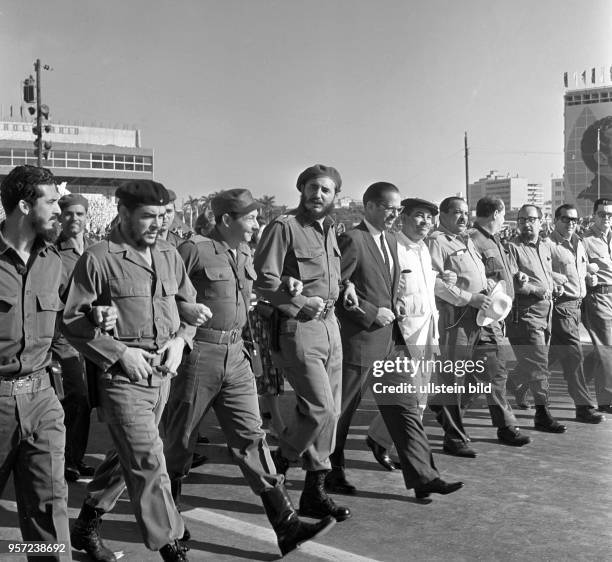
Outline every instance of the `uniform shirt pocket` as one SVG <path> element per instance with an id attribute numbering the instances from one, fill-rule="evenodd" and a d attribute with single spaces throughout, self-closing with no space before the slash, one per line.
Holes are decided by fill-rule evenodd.
<path id="1" fill-rule="evenodd" d="M 36 318 L 37 332 L 38 338 L 52 338 L 55 330 L 55 323 L 57 314 L 63 307 L 58 294 L 54 293 L 36 294 L 37 306 Z"/>
<path id="2" fill-rule="evenodd" d="M 225 298 L 234 296 L 236 289 L 236 281 L 232 270 L 229 264 L 226 266 L 205 266 L 203 269 L 203 275 L 206 281 L 203 288 L 204 296 L 211 298 Z"/>
<path id="3" fill-rule="evenodd" d="M 0 296 L 0 340 L 9 341 L 15 341 L 20 339 L 18 324 L 16 316 L 17 312 L 16 307 L 17 300 L 16 297 Z"/>
<path id="4" fill-rule="evenodd" d="M 324 257 L 324 250 L 321 248 L 315 248 L 311 249 L 294 249 L 295 256 L 297 260 L 301 280 L 305 281 L 319 278 L 323 272 L 327 270 Z"/>
<path id="5" fill-rule="evenodd" d="M 116 334 L 118 339 L 127 339 L 131 340 L 143 337 L 149 337 L 153 335 L 153 327 L 151 315 L 151 287 L 149 282 L 136 282 L 129 278 L 114 278 L 109 280 L 109 285 L 112 303 L 116 307 L 118 316 L 116 327 Z"/>

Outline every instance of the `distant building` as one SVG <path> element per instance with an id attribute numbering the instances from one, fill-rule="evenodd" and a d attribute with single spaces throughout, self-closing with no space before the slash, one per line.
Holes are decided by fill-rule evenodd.
<path id="1" fill-rule="evenodd" d="M 154 174 L 153 161 L 153 150 L 140 147 L 140 130 L 130 129 L 118 129 L 53 123 L 49 134 L 44 134 L 44 140 L 53 143 L 48 159 L 43 159 L 43 166 L 51 169 L 60 182 L 66 182 L 66 188 L 71 192 L 106 195 L 112 196 L 118 184 L 130 178 L 152 179 Z M 34 153 L 32 122 L 12 119 L 0 116 L 0 180 L 8 174 L 12 168 L 18 165 L 28 164 L 37 165 L 37 159 Z"/>
<path id="2" fill-rule="evenodd" d="M 566 202 L 566 194 L 565 183 L 563 178 L 551 178 L 551 206 L 553 214 L 555 210 Z"/>
<path id="3" fill-rule="evenodd" d="M 362 201 L 348 196 L 344 196 L 336 199 L 335 202 L 335 208 L 349 208 L 356 205 L 362 205 Z"/>
<path id="4" fill-rule="evenodd" d="M 477 201 L 484 196 L 490 196 L 503 200 L 509 221 L 511 220 L 518 210 L 523 204 L 530 203 L 542 207 L 544 203 L 544 194 L 542 184 L 530 183 L 526 178 L 522 178 L 518 176 L 502 175 L 495 170 L 491 170 L 488 175 L 468 185 L 468 203 L 471 214 L 475 215 Z"/>
<path id="5" fill-rule="evenodd" d="M 597 150 L 595 140 L 582 146 L 584 134 L 588 127 L 601 119 L 612 116 L 612 85 L 602 86 L 588 88 L 568 90 L 564 93 L 564 149 L 565 171 L 565 193 L 564 202 L 576 204 L 580 216 L 591 216 L 593 200 L 598 198 L 598 191 L 602 197 L 612 195 L 612 179 L 609 166 L 605 163 L 611 161 L 610 154 L 605 154 L 606 158 L 599 176 L 593 157 Z M 585 163 L 584 155 L 590 163 L 591 170 Z M 582 193 L 587 198 L 577 198 Z M 610 135 L 609 129 L 606 134 Z"/>

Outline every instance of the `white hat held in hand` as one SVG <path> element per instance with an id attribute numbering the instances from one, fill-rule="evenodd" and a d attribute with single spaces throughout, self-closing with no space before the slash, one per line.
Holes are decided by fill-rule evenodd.
<path id="1" fill-rule="evenodd" d="M 487 308 L 479 310 L 476 321 L 479 326 L 486 326 L 494 322 L 503 320 L 507 317 L 511 310 L 513 301 L 505 292 L 505 281 L 501 280 L 493 288 L 489 296 L 493 300 Z"/>

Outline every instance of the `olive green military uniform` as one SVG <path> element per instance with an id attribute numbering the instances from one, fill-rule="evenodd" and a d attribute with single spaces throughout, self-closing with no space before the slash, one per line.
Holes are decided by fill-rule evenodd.
<path id="1" fill-rule="evenodd" d="M 335 446 L 335 431 L 341 403 L 342 350 L 338 323 L 334 311 L 334 303 L 338 299 L 340 286 L 340 255 L 332 220 L 328 217 L 321 221 L 312 221 L 298 211 L 293 214 L 280 216 L 265 229 L 255 254 L 254 264 L 258 276 L 254 286 L 257 294 L 277 307 L 281 315 L 279 334 L 279 351 L 274 354 L 275 364 L 281 368 L 296 394 L 297 405 L 293 413 L 285 418 L 286 427 L 280 436 L 280 448 L 282 456 L 292 460 L 301 457 L 303 468 L 308 471 L 330 470 L 329 456 Z M 309 319 L 301 310 L 308 298 L 317 296 L 325 301 L 325 308 L 319 319 Z M 281 276 L 291 276 L 303 282 L 302 295 L 292 296 L 284 289 Z"/>
<path id="2" fill-rule="evenodd" d="M 12 470 L 14 476 L 16 497 L 21 531 L 23 540 L 69 544 L 67 505 L 68 488 L 64 478 L 64 454 L 65 440 L 64 413 L 53 388 L 47 370 L 51 359 L 50 349 L 57 312 L 63 307 L 59 296 L 62 283 L 62 263 L 56 249 L 37 238 L 32 248 L 30 259 L 26 265 L 3 237 L 0 228 L 0 494 L 3 490 Z M 66 557 L 70 559 L 68 545 Z"/>
<path id="3" fill-rule="evenodd" d="M 158 424 L 169 393 L 170 379 L 156 368 L 148 379 L 132 382 L 118 363 L 127 346 L 141 348 L 154 353 L 174 337 L 182 337 L 190 347 L 195 328 L 180 321 L 177 302 L 195 303 L 195 291 L 187 276 L 180 256 L 172 246 L 160 240 L 151 249 L 152 264 L 148 264 L 123 237 L 117 226 L 111 232 L 108 239 L 87 249 L 76 265 L 64 315 L 64 332 L 71 344 L 99 367 L 98 390 L 99 400 L 98 413 L 101 420 L 107 423 L 115 448 L 109 452 L 89 485 L 86 504 L 102 512 L 110 511 L 127 486 L 137 521 L 147 547 L 155 551 L 184 535 L 183 521 L 173 502 Z M 118 317 L 113 336 L 102 333 L 87 319 L 87 312 L 96 305 L 116 307 Z M 161 358 L 150 361 L 153 367 L 159 366 Z"/>

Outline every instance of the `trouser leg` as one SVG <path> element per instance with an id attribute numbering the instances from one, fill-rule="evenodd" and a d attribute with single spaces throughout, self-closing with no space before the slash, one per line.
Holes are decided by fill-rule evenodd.
<path id="1" fill-rule="evenodd" d="M 342 384 L 341 411 L 337 426 L 336 435 L 336 446 L 333 452 L 330 456 L 331 465 L 337 467 L 343 467 L 345 463 L 344 460 L 344 450 L 353 417 L 361 401 L 362 397 L 363 388 L 367 380 L 371 368 L 343 363 L 342 370 Z"/>
<path id="2" fill-rule="evenodd" d="M 13 468 L 17 503 L 21 530 L 23 540 L 67 544 L 66 551 L 63 555 L 44 557 L 48 560 L 65 559 L 70 561 L 70 544 L 67 509 L 68 490 L 64 475 L 65 428 L 63 422 L 64 414 L 60 403 L 53 389 L 49 388 L 36 393 L 15 396 L 20 427 L 21 439 Z"/>
<path id="3" fill-rule="evenodd" d="M 108 455 L 102 467 L 97 471 L 91 484 L 86 502 L 93 507 L 107 511 L 114 505 L 120 494 L 120 484 L 117 480 L 117 463 L 121 466 L 124 482 L 129 494 L 137 522 L 141 530 L 145 545 L 152 550 L 158 550 L 163 546 L 183 536 L 184 530 L 183 521 L 174 504 L 158 426 L 168 396 L 170 380 L 162 380 L 161 386 L 152 388 L 133 384 L 119 384 L 103 381 L 99 388 L 101 413 L 108 426 L 115 448 L 115 454 Z M 103 488 L 106 479 L 109 485 L 108 489 Z"/>
<path id="4" fill-rule="evenodd" d="M 228 447 L 254 493 L 258 495 L 284 483 L 284 476 L 277 475 L 265 437 L 265 433 L 261 428 L 261 424 L 255 379 L 241 341 L 238 345 L 230 346 L 224 380 L 220 391 L 212 404 L 227 441 Z"/>
<path id="5" fill-rule="evenodd" d="M 86 449 L 89 435 L 91 410 L 89 403 L 85 382 L 84 365 L 79 355 L 60 359 L 64 392 L 64 397 L 62 404 L 65 414 L 66 438 L 66 462 L 73 465 L 82 462 Z"/>

